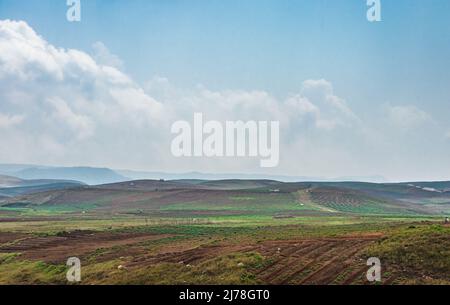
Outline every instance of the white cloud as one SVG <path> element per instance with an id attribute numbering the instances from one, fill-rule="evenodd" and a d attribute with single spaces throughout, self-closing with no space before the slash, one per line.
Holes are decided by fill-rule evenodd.
<path id="1" fill-rule="evenodd" d="M 284 111 L 297 118 L 293 120 L 297 119 L 301 120 L 307 118 L 312 121 L 317 128 L 328 130 L 332 130 L 338 127 L 351 127 L 360 123 L 359 119 L 348 106 L 345 100 L 335 95 L 332 84 L 324 79 L 318 80 L 307 80 L 303 82 L 300 93 L 289 98 L 286 102 L 287 109 Z"/>
<path id="2" fill-rule="evenodd" d="M 17 154 L 14 143 L 23 148 L 23 158 L 30 161 L 45 162 L 52 159 L 52 153 L 58 152 L 64 157 L 82 158 L 78 162 L 83 163 L 91 157 L 82 152 L 90 149 L 92 153 L 101 154 L 102 149 L 115 144 L 103 142 L 114 134 L 127 133 L 131 130 L 136 130 L 140 137 L 152 138 L 151 130 L 161 122 L 162 104 L 146 94 L 143 89 L 128 76 L 115 67 L 100 63 L 85 52 L 58 48 L 48 43 L 23 21 L 0 20 L 0 127 L 9 127 L 8 134 L 3 133 L 0 142 L 3 148 L 0 155 L 5 162 L 10 158 L 16 158 Z M 48 160 L 36 160 L 36 148 L 47 154 Z M 104 56 L 108 55 L 102 45 L 98 43 L 96 47 Z M 46 144 L 41 147 L 34 146 L 37 142 Z M 28 142 L 30 147 L 24 148 Z"/>
<path id="3" fill-rule="evenodd" d="M 387 105 L 387 115 L 390 122 L 395 126 L 404 130 L 411 130 L 423 126 L 424 124 L 433 122 L 431 115 L 413 105 L 395 106 Z"/>
<path id="4" fill-rule="evenodd" d="M 7 115 L 0 113 L 0 129 L 5 129 L 10 127 L 15 126 L 19 124 L 23 121 L 24 117 L 25 116 L 17 115 Z"/>
<path id="5" fill-rule="evenodd" d="M 59 98 L 50 98 L 46 101 L 53 107 L 52 118 L 56 121 L 62 126 L 66 125 L 68 127 L 76 134 L 77 139 L 81 140 L 89 137 L 94 134 L 94 125 L 91 119 L 85 115 L 79 114 L 74 113 L 70 107 L 67 102 Z"/>
<path id="6" fill-rule="evenodd" d="M 286 143 L 295 143 L 308 132 L 319 138 L 320 133 L 353 126 L 358 120 L 342 98 L 335 95 L 332 84 L 325 80 L 308 80 L 303 83 L 299 92 L 284 100 L 280 100 L 263 90 L 246 91 L 242 90 L 228 90 L 214 91 L 202 86 L 189 90 L 182 90 L 173 86 L 165 77 L 154 77 L 142 87 L 121 70 L 122 63 L 118 57 L 110 53 L 106 46 L 100 42 L 94 43 L 94 56 L 78 50 L 58 48 L 50 44 L 37 34 L 25 22 L 4 20 L 0 22 L 0 104 L 0 112 L 9 114 L 0 116 L 0 126 L 10 126 L 10 131 L 0 141 L 8 144 L 0 153 L 3 160 L 18 161 L 15 146 L 24 149 L 19 155 L 24 161 L 39 163 L 57 162 L 124 167 L 131 166 L 149 168 L 153 166 L 190 169 L 194 166 L 227 170 L 229 166 L 228 161 L 223 162 L 199 160 L 174 160 L 170 155 L 170 126 L 176 119 L 191 120 L 194 112 L 203 112 L 206 120 L 277 120 L 281 122 Z M 234 162 L 241 170 L 246 161 Z M 41 154 L 34 153 L 37 146 Z"/>
<path id="7" fill-rule="evenodd" d="M 123 67 L 123 63 L 120 58 L 116 55 L 111 53 L 108 48 L 107 48 L 103 42 L 97 41 L 92 46 L 94 52 L 93 56 L 94 58 L 99 64 L 114 67 L 118 69 L 122 69 Z"/>
<path id="8" fill-rule="evenodd" d="M 93 56 L 79 50 L 67 50 L 51 45 L 36 33 L 24 22 L 0 20 L 0 161 L 5 162 L 18 162 L 69 165 L 88 165 L 178 172 L 189 171 L 255 172 L 259 170 L 258 160 L 181 159 L 176 159 L 170 156 L 170 125 L 177 120 L 192 120 L 194 112 L 203 112 L 205 120 L 278 120 L 281 124 L 281 161 L 278 173 L 301 175 L 345 176 L 352 175 L 378 174 L 372 166 L 377 170 L 384 162 L 376 164 L 374 157 L 381 153 L 389 154 L 397 148 L 397 141 L 386 141 L 391 147 L 371 143 L 370 134 L 382 134 L 379 138 L 391 136 L 379 127 L 381 120 L 374 123 L 372 128 L 355 114 L 345 100 L 337 95 L 331 83 L 324 79 L 304 81 L 298 91 L 285 99 L 277 98 L 263 90 L 211 90 L 204 86 L 184 90 L 171 84 L 167 78 L 156 76 L 141 86 L 122 70 L 120 59 L 110 53 L 102 43 L 93 44 L 95 51 Z M 425 112 L 413 106 L 389 106 L 387 115 L 392 123 L 403 128 L 418 127 L 432 119 Z"/>

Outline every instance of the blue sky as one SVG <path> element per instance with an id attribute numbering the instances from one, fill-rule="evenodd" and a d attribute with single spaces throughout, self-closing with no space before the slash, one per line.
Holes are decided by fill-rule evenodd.
<path id="1" fill-rule="evenodd" d="M 297 90 L 302 80 L 310 78 L 326 78 L 346 94 L 355 94 L 355 97 L 369 103 L 368 95 L 381 98 L 421 99 L 420 92 L 407 93 L 412 85 L 427 95 L 432 88 L 440 102 L 445 96 L 444 79 L 449 77 L 450 29 L 450 2 L 443 0 L 382 0 L 382 22 L 375 24 L 367 22 L 365 0 L 300 0 L 284 1 L 262 0 L 231 1 L 215 0 L 184 1 L 114 0 L 96 0 L 82 1 L 82 23 L 67 23 L 65 16 L 66 6 L 64 0 L 0 0 L 0 18 L 25 20 L 39 33 L 54 45 L 89 50 L 94 41 L 101 41 L 124 61 L 128 72 L 138 80 L 143 81 L 155 74 L 164 75 L 179 86 L 192 86 L 200 83 L 219 89 L 225 88 L 262 89 L 283 95 Z M 370 83 L 362 75 L 370 76 Z M 354 91 L 366 91 L 359 94 Z"/>
<path id="2" fill-rule="evenodd" d="M 406 158 L 405 164 L 397 169 L 382 168 L 378 166 L 349 169 L 347 174 L 341 167 L 328 171 L 322 167 L 316 171 L 308 169 L 307 174 L 319 176 L 360 175 L 380 174 L 395 179 L 406 179 L 408 175 L 418 178 L 444 178 L 450 167 L 447 157 L 449 146 L 446 136 L 450 129 L 448 124 L 450 96 L 448 89 L 450 78 L 450 2 L 445 0 L 382 0 L 382 22 L 369 23 L 366 18 L 366 0 L 244 0 L 182 0 L 132 0 L 82 0 L 82 23 L 67 23 L 65 0 L 0 0 L 0 19 L 23 20 L 51 45 L 93 54 L 93 43 L 100 42 L 122 62 L 120 70 L 141 86 L 156 76 L 165 77 L 177 91 L 192 90 L 200 84 L 212 91 L 236 90 L 241 91 L 264 91 L 280 101 L 299 93 L 306 80 L 326 80 L 333 87 L 333 94 L 343 99 L 360 120 L 371 125 L 369 129 L 380 131 L 383 136 L 398 129 L 398 125 L 390 125 L 384 121 L 389 115 L 400 120 L 410 114 L 425 125 L 413 124 L 417 129 L 408 134 L 399 132 L 398 136 L 381 141 L 390 144 L 377 153 L 372 150 L 380 143 L 373 140 L 368 146 L 349 136 L 345 130 L 333 134 L 333 141 L 327 136 L 316 136 L 322 140 L 313 145 L 330 145 L 348 155 L 343 160 L 357 160 L 362 163 L 381 164 L 388 155 L 385 151 L 392 149 L 399 159 Z M 431 172 L 424 174 L 421 167 L 414 170 L 406 169 L 407 164 L 433 164 Z M 181 167 L 186 170 L 225 170 L 213 166 Z M 120 164 L 136 168 L 155 169 L 151 165 L 137 164 Z M 424 156 L 424 148 L 434 158 L 427 160 Z M 367 158 L 360 159 L 353 154 L 366 154 Z M 113 157 L 107 165 L 115 165 Z M 287 173 L 288 166 L 279 173 Z M 257 171 L 250 166 L 247 171 Z M 391 143 L 403 143 L 397 147 Z M 70 162 L 78 163 L 76 157 Z"/>

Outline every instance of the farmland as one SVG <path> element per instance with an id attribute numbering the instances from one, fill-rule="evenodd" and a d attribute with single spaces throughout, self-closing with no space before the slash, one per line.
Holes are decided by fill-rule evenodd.
<path id="1" fill-rule="evenodd" d="M 447 192 L 426 191 L 415 186 L 401 185 L 380 185 L 349 183 L 284 183 L 273 181 L 137 181 L 98 186 L 84 186 L 35 192 L 5 198 L 0 200 L 0 284 L 66 284 L 66 262 L 69 257 L 79 257 L 82 263 L 82 284 L 271 284 L 275 285 L 328 284 L 356 285 L 370 284 L 365 277 L 367 269 L 366 262 L 369 257 L 379 257 L 383 265 L 383 284 L 449 284 L 448 273 L 450 269 L 450 227 L 443 223 L 444 217 L 450 210 Z"/>

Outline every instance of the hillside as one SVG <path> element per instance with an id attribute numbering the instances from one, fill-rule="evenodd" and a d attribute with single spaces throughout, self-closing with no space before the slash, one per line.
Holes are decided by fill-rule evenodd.
<path id="1" fill-rule="evenodd" d="M 5 197 L 11 197 L 43 192 L 48 191 L 53 191 L 72 188 L 77 188 L 84 185 L 84 184 L 77 182 L 62 182 L 64 181 L 59 182 L 55 181 L 56 182 L 49 182 L 50 183 L 27 186 L 19 187 L 0 188 L 0 196 Z"/>
<path id="2" fill-rule="evenodd" d="M 126 177 L 122 176 L 111 170 L 106 168 L 77 167 L 59 167 L 41 168 L 37 167 L 35 168 L 28 168 L 21 170 L 16 173 L 16 176 L 23 179 L 48 179 L 71 180 L 81 181 L 87 184 L 93 185 L 111 183 L 122 181 L 127 181 Z"/>
<path id="3" fill-rule="evenodd" d="M 0 200 L 4 200 L 11 197 L 18 196 L 26 194 L 34 193 L 46 191 L 54 191 L 62 189 L 72 188 L 77 187 L 84 185 L 83 183 L 77 181 L 65 180 L 44 179 L 34 180 L 27 180 L 14 177 L 10 176 L 6 176 L 0 175 Z"/>
<path id="4" fill-rule="evenodd" d="M 182 181 L 139 180 L 98 186 L 72 187 L 68 185 L 57 190 L 35 189 L 35 192 L 20 195 L 0 201 L 2 207 L 14 207 L 48 209 L 56 209 L 69 212 L 86 211 L 93 213 L 145 214 L 157 216 L 177 217 L 226 215 L 262 215 L 276 217 L 294 217 L 317 214 L 388 215 L 450 215 L 450 194 L 426 191 L 409 185 L 374 184 L 349 182 L 343 183 L 284 183 L 267 180 L 247 180 L 197 181 L 190 180 Z M 13 196 L 14 188 L 7 194 Z"/>
<path id="5" fill-rule="evenodd" d="M 80 181 L 86 184 L 95 185 L 120 182 L 130 180 L 132 180 L 120 174 L 113 170 L 107 168 L 85 167 L 66 167 L 18 164 L 0 164 L 0 175 L 8 176 L 28 180 L 63 180 Z M 14 187 L 19 185 L 10 185 Z"/>
<path id="6" fill-rule="evenodd" d="M 0 188 L 13 187 L 22 185 L 24 182 L 23 180 L 15 177 L 0 175 Z"/>

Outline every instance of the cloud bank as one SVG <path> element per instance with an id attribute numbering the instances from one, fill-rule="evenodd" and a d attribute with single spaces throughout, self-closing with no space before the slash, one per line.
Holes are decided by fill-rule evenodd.
<path id="1" fill-rule="evenodd" d="M 374 154 L 389 148 L 380 144 L 390 140 L 379 126 L 372 126 L 355 113 L 345 99 L 336 94 L 332 84 L 325 79 L 305 80 L 296 92 L 281 100 L 264 91 L 225 90 L 215 91 L 201 85 L 189 90 L 176 88 L 167 78 L 156 76 L 144 84 L 139 84 L 123 71 L 124 63 L 101 42 L 94 42 L 92 54 L 79 50 L 59 48 L 50 44 L 23 21 L 1 20 L 0 28 L 0 162 L 104 166 L 147 170 L 229 172 L 259 172 L 258 159 L 176 159 L 170 155 L 170 143 L 173 137 L 170 133 L 170 125 L 177 120 L 192 120 L 193 112 L 202 112 L 207 120 L 278 120 L 281 125 L 281 164 L 273 173 L 293 175 L 334 176 L 352 175 L 385 174 L 376 170 L 383 161 L 370 161 Z M 388 106 L 386 117 L 394 131 L 389 133 L 395 135 L 395 128 L 412 130 L 432 122 L 432 117 L 415 106 Z"/>

